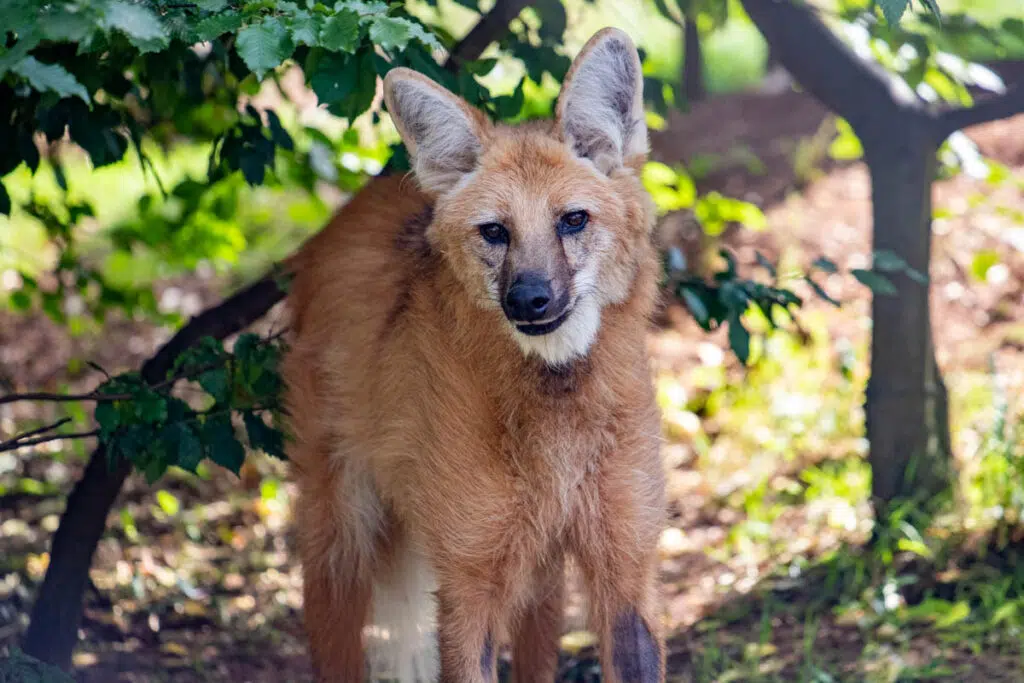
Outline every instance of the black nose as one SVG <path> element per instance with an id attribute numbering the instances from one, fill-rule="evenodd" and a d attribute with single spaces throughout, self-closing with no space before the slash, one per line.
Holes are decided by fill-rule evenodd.
<path id="1" fill-rule="evenodd" d="M 549 281 L 537 274 L 524 274 L 517 278 L 506 294 L 505 301 L 505 313 L 511 319 L 517 321 L 531 322 L 544 318 L 549 309 L 553 296 Z"/>

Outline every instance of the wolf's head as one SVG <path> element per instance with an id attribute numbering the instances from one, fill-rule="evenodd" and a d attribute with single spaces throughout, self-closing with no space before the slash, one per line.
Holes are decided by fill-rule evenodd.
<path id="1" fill-rule="evenodd" d="M 383 85 L 387 107 L 411 155 L 415 175 L 423 191 L 435 199 L 434 220 L 428 231 L 428 239 L 442 254 L 470 297 L 481 306 L 503 312 L 509 332 L 526 354 L 536 353 L 552 366 L 586 354 L 599 333 L 603 308 L 627 300 L 649 241 L 652 214 L 638 175 L 649 148 L 642 99 L 642 73 L 637 51 L 627 34 L 615 29 L 603 29 L 589 40 L 568 72 L 559 97 L 554 121 L 512 127 L 494 125 L 480 112 L 424 76 L 402 67 L 389 72 Z"/>

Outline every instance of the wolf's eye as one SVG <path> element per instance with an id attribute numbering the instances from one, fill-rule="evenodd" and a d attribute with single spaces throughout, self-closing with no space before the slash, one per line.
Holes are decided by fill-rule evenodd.
<path id="1" fill-rule="evenodd" d="M 505 227 L 498 223 L 488 223 L 478 227 L 481 235 L 488 243 L 496 245 L 503 244 L 507 244 L 509 240 L 509 236 Z"/>
<path id="2" fill-rule="evenodd" d="M 570 235 L 582 231 L 588 222 L 589 217 L 586 211 L 580 210 L 567 213 L 562 216 L 559 222 L 558 231 L 559 235 Z"/>

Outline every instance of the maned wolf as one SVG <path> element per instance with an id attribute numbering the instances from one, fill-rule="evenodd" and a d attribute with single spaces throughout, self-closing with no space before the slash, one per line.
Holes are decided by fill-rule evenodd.
<path id="1" fill-rule="evenodd" d="M 289 298 L 295 336 L 284 365 L 292 442 L 289 449 L 300 493 L 295 506 L 298 544 L 304 573 L 305 621 L 318 681 L 363 681 L 368 661 L 373 674 L 404 680 L 494 681 L 498 645 L 511 641 L 515 681 L 553 681 L 561 626 L 565 561 L 574 560 L 587 587 L 606 682 L 631 683 L 663 682 L 665 659 L 656 576 L 656 545 L 665 512 L 660 432 L 645 344 L 660 269 L 651 242 L 653 214 L 639 174 L 647 153 L 641 67 L 635 46 L 624 32 L 606 28 L 589 40 L 562 85 L 554 121 L 502 127 L 422 75 L 397 67 L 384 80 L 385 103 L 413 159 L 414 178 L 376 178 L 299 252 Z"/>

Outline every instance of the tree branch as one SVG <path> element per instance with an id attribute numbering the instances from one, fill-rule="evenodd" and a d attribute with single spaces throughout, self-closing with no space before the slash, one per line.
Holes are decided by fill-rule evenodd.
<path id="1" fill-rule="evenodd" d="M 877 64 L 862 59 L 824 24 L 812 8 L 792 0 L 742 0 L 743 7 L 765 38 L 778 61 L 805 89 L 835 113 L 848 120 L 855 129 L 877 122 L 890 121 L 896 110 L 914 110 L 925 116 L 924 103 Z"/>
<path id="2" fill-rule="evenodd" d="M 89 438 L 99 435 L 99 429 L 95 430 L 54 434 L 32 438 L 28 438 L 29 432 L 9 441 L 0 442 L 0 452 L 15 450 L 23 447 L 37 445 L 54 441 L 63 440 Z M 55 427 L 51 425 L 41 431 L 46 431 Z"/>
<path id="3" fill-rule="evenodd" d="M 0 396 L 0 405 L 17 402 L 37 401 L 42 402 L 63 402 L 94 401 L 99 402 L 108 401 L 125 400 L 133 398 L 129 395 L 109 394 L 97 394 L 93 392 L 81 394 L 61 394 L 45 392 L 26 392 L 28 393 L 11 394 Z"/>
<path id="4" fill-rule="evenodd" d="M 484 15 L 462 40 L 454 47 L 444 65 L 448 70 L 455 70 L 462 62 L 477 60 L 491 43 L 501 38 L 511 21 L 517 17 L 523 9 L 532 4 L 529 0 L 497 0 L 494 6 L 488 13 Z"/>
<path id="5" fill-rule="evenodd" d="M 978 102 L 974 106 L 967 108 L 953 108 L 944 110 L 937 113 L 934 120 L 935 128 L 942 140 L 955 132 L 967 127 L 1010 117 L 1020 113 L 1024 111 L 1024 85 L 1017 83 L 1008 88 L 1004 93 L 986 98 Z"/>
<path id="6" fill-rule="evenodd" d="M 71 418 L 65 417 L 55 422 L 17 435 L 6 441 L 0 442 L 0 446 L 12 443 L 32 437 L 58 428 L 71 421 Z"/>
<path id="7" fill-rule="evenodd" d="M 72 490 L 51 545 L 51 560 L 31 613 L 30 624 L 23 643 L 24 651 L 37 658 L 65 669 L 69 669 L 83 608 L 82 600 L 94 552 L 104 530 L 106 518 L 132 468 L 130 463 L 120 459 L 108 465 L 106 449 L 101 445 L 93 451 L 83 476 Z M 286 295 L 279 286 L 275 274 L 271 274 L 189 321 L 141 367 L 141 376 L 148 384 L 158 384 L 166 378 L 180 354 L 208 335 L 221 340 L 244 329 L 260 318 Z"/>

